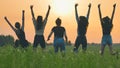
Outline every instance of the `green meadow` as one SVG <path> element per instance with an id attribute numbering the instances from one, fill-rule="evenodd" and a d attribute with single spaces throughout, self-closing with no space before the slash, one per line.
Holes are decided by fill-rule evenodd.
<path id="1" fill-rule="evenodd" d="M 64 57 L 60 52 L 56 54 L 55 54 L 52 46 L 47 46 L 46 51 L 43 52 L 39 46 L 38 47 L 36 51 L 33 51 L 32 46 L 29 47 L 25 50 L 21 48 L 18 48 L 16 49 L 9 45 L 6 46 L 0 47 L 0 68 L 120 68 L 120 61 L 119 54 L 115 55 L 110 55 L 109 50 L 109 49 L 106 45 L 105 51 L 103 56 L 102 57 L 99 53 L 100 46 L 98 45 L 88 45 L 88 48 L 86 52 L 84 54 L 81 50 L 81 46 L 79 49 L 79 52 L 78 53 L 74 53 L 72 52 L 73 46 L 66 46 L 66 53 Z M 114 45 L 113 47 L 115 51 L 116 51 L 120 52 L 120 46 L 118 45 Z"/>

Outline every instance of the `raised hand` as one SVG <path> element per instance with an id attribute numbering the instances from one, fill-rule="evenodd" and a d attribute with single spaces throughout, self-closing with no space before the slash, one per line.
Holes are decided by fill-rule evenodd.
<path id="1" fill-rule="evenodd" d="M 33 5 L 30 5 L 31 12 L 33 20 L 34 19 L 35 19 L 33 8 Z"/>
<path id="2" fill-rule="evenodd" d="M 46 40 L 49 41 L 51 39 L 49 38 Z"/>
<path id="3" fill-rule="evenodd" d="M 98 8 L 100 8 L 101 4 L 98 4 Z"/>
<path id="4" fill-rule="evenodd" d="M 76 7 L 79 5 L 76 3 L 75 6 Z"/>
<path id="5" fill-rule="evenodd" d="M 111 18 L 111 23 L 112 23 L 114 16 L 116 6 L 116 2 L 113 6 L 113 10 Z"/>
<path id="6" fill-rule="evenodd" d="M 7 20 L 7 17 L 5 15 L 4 19 Z"/>
<path id="7" fill-rule="evenodd" d="M 116 3 L 112 6 L 115 8 L 116 7 Z"/>
<path id="8" fill-rule="evenodd" d="M 22 10 L 22 27 L 21 27 L 24 32 L 24 28 L 25 16 L 25 10 Z"/>
<path id="9" fill-rule="evenodd" d="M 26 10 L 22 10 L 23 14 L 25 11 Z"/>
<path id="10" fill-rule="evenodd" d="M 14 32 L 16 30 L 11 24 L 9 20 L 8 20 L 6 16 L 4 18 L 9 25 L 13 30 Z"/>
<path id="11" fill-rule="evenodd" d="M 31 5 L 30 8 L 33 9 L 33 5 Z"/>
<path id="12" fill-rule="evenodd" d="M 75 15 L 77 23 L 79 22 L 79 18 L 77 8 L 78 4 L 76 2 L 75 7 Z"/>
<path id="13" fill-rule="evenodd" d="M 91 7 L 91 3 L 87 6 L 90 7 Z"/>
<path id="14" fill-rule="evenodd" d="M 50 11 L 51 7 L 49 4 L 49 7 L 48 5 Z"/>
<path id="15" fill-rule="evenodd" d="M 100 7 L 101 5 L 102 4 L 98 4 L 98 7 L 99 15 L 101 23 L 102 24 L 103 24 L 102 19 L 102 15 Z"/>
<path id="16" fill-rule="evenodd" d="M 90 7 L 88 9 L 87 18 L 89 21 L 89 17 L 91 8 L 91 3 L 87 6 Z"/>

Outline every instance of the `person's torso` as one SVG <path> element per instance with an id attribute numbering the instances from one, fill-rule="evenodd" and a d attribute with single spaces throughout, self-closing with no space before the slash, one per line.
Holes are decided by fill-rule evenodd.
<path id="1" fill-rule="evenodd" d="M 43 35 L 44 33 L 44 29 L 46 28 L 42 26 L 38 31 L 35 27 L 35 31 L 36 35 Z"/>
<path id="2" fill-rule="evenodd" d="M 52 31 L 54 32 L 54 37 L 61 38 L 63 38 L 65 30 L 65 28 L 63 27 L 53 27 Z"/>
<path id="3" fill-rule="evenodd" d="M 24 31 L 21 29 L 20 30 L 16 30 L 16 34 L 19 40 L 26 40 Z"/>
<path id="4" fill-rule="evenodd" d="M 88 25 L 83 25 L 85 24 L 78 23 L 78 29 L 77 27 L 78 35 L 86 35 Z"/>
<path id="5" fill-rule="evenodd" d="M 102 28 L 103 35 L 110 35 L 111 31 L 112 31 L 113 25 L 112 24 L 110 25 L 104 25 L 103 23 Z"/>
<path id="6" fill-rule="evenodd" d="M 35 28 L 37 27 L 36 24 L 37 26 L 37 21 L 36 20 L 32 21 L 34 22 L 35 34 L 38 35 L 43 35 L 44 33 L 44 31 L 47 20 L 45 20 L 44 19 L 43 24 L 40 29 Z"/>

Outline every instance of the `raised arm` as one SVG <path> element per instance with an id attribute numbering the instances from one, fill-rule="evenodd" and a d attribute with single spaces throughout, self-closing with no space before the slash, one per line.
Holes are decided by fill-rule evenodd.
<path id="1" fill-rule="evenodd" d="M 116 7 L 116 4 L 113 5 L 113 10 L 111 18 L 111 23 L 112 23 L 114 16 L 115 11 Z"/>
<path id="2" fill-rule="evenodd" d="M 32 17 L 34 20 L 35 18 L 33 10 L 33 5 L 30 6 Z"/>
<path id="3" fill-rule="evenodd" d="M 75 4 L 75 16 L 78 23 L 79 21 L 79 19 L 77 9 L 78 4 Z"/>
<path id="4" fill-rule="evenodd" d="M 87 15 L 87 19 L 89 20 L 90 11 L 91 7 L 91 3 L 87 6 L 89 7 Z"/>
<path id="5" fill-rule="evenodd" d="M 48 37 L 47 41 L 49 41 L 51 36 L 52 36 L 53 32 L 54 31 L 51 31 Z"/>
<path id="6" fill-rule="evenodd" d="M 25 11 L 23 9 L 22 14 L 22 27 L 21 27 L 24 32 L 24 22 L 25 18 L 24 15 Z"/>
<path id="7" fill-rule="evenodd" d="M 4 17 L 4 18 L 9 25 L 12 29 L 14 32 L 16 30 L 11 24 L 7 18 L 8 17 Z"/>
<path id="8" fill-rule="evenodd" d="M 47 22 L 47 17 L 48 19 L 49 13 L 51 8 L 49 4 L 48 9 L 45 19 L 43 20 L 44 24 L 43 25 L 45 26 Z"/>
<path id="9" fill-rule="evenodd" d="M 102 24 L 102 16 L 100 7 L 100 3 L 98 6 L 99 14 L 100 20 Z"/>
<path id="10" fill-rule="evenodd" d="M 45 19 L 47 19 L 51 8 L 50 4 L 48 7 L 48 9 Z"/>

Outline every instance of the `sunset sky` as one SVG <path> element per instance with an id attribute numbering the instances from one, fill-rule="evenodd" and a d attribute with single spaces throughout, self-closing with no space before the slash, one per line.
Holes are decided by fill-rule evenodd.
<path id="1" fill-rule="evenodd" d="M 89 24 L 87 32 L 87 39 L 88 43 L 93 43 L 91 42 L 100 43 L 101 41 L 102 33 L 101 28 L 98 11 L 97 5 L 100 4 L 101 4 L 102 15 L 103 17 L 107 16 L 111 17 L 113 9 L 113 4 L 115 3 L 117 4 L 115 14 L 113 21 L 113 25 L 114 25 L 111 35 L 112 35 L 113 43 L 120 43 L 120 0 L 1 0 L 0 3 L 0 34 L 5 35 L 11 35 L 15 37 L 13 38 L 17 38 L 15 34 L 10 27 L 6 22 L 4 19 L 4 16 L 7 16 L 9 20 L 12 24 L 14 27 L 15 22 L 18 21 L 21 23 L 22 19 L 22 11 L 24 8 L 25 12 L 25 29 L 26 37 L 28 41 L 33 42 L 34 38 L 35 32 L 32 20 L 32 17 L 30 11 L 30 5 L 34 5 L 34 9 L 35 17 L 37 18 L 38 15 L 42 15 L 44 18 L 48 9 L 48 5 L 51 5 L 51 10 L 49 15 L 47 24 L 44 32 L 45 40 L 46 40 L 53 26 L 55 26 L 55 21 L 58 17 L 62 19 L 62 27 L 63 25 L 66 29 L 67 35 L 69 40 L 73 42 L 73 44 L 75 40 L 77 35 L 77 24 L 75 18 L 75 12 L 74 7 L 75 3 L 78 3 L 78 12 L 80 17 L 80 15 L 84 15 L 86 16 L 88 8 L 88 4 L 90 3 L 92 4 L 91 11 L 89 19 Z M 52 36 L 50 41 L 48 42 L 52 42 L 53 40 L 53 36 Z"/>

